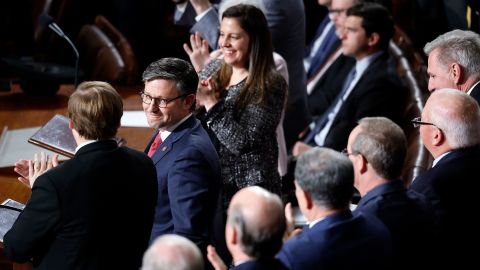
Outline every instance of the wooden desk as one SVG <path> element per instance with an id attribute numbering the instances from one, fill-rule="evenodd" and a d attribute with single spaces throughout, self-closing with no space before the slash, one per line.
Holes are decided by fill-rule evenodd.
<path id="1" fill-rule="evenodd" d="M 0 92 L 0 131 L 5 126 L 12 129 L 41 126 L 45 124 L 48 120 L 56 114 L 67 115 L 67 108 L 68 98 L 74 89 L 72 85 L 66 85 L 62 86 L 55 96 L 48 97 L 36 96 L 29 96 L 23 93 L 18 85 L 13 85 L 12 90 L 8 92 Z M 8 168 L 0 168 L 0 202 L 7 198 L 11 198 L 20 202 L 25 203 L 29 198 L 31 193 L 30 189 L 22 184 L 17 180 L 17 176 L 12 167 Z M 126 140 L 128 146 L 138 150 L 143 151 L 154 130 L 149 128 L 119 128 L 118 135 Z M 115 87 L 122 97 L 124 101 L 124 110 L 142 110 L 141 102 L 137 93 L 142 89 L 142 86 L 127 86 Z M 24 157 L 28 159 L 33 157 Z M 39 152 L 43 149 L 39 148 Z"/>

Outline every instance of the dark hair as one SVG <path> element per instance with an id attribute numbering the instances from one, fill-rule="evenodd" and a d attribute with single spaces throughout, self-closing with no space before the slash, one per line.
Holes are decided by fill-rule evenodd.
<path id="1" fill-rule="evenodd" d="M 163 58 L 150 64 L 142 74 L 142 80 L 145 82 L 157 79 L 170 80 L 175 81 L 177 90 L 182 94 L 196 94 L 197 89 L 199 80 L 197 74 L 192 65 L 188 62 L 184 60 L 176 58 Z"/>
<path id="2" fill-rule="evenodd" d="M 273 48 L 270 31 L 265 16 L 261 10 L 254 6 L 250 5 L 241 4 L 230 7 L 223 13 L 222 18 L 233 18 L 237 19 L 242 29 L 248 33 L 250 39 L 248 67 L 249 75 L 245 85 L 239 94 L 236 101 L 236 110 L 244 108 L 249 103 L 254 102 L 265 104 L 269 95 L 271 95 L 270 91 L 274 89 L 278 89 L 278 87 L 271 87 L 270 84 L 274 82 L 278 82 L 280 75 L 276 72 L 273 57 Z M 228 84 L 231 74 L 231 67 L 224 63 L 219 72 L 213 77 L 214 81 L 214 88 L 219 89 L 225 88 Z"/>
<path id="3" fill-rule="evenodd" d="M 380 37 L 379 44 L 379 48 L 383 50 L 387 50 L 388 48 L 390 39 L 393 37 L 394 31 L 394 23 L 392 18 L 388 10 L 383 6 L 379 4 L 375 3 L 364 2 L 356 5 L 347 10 L 347 16 L 354 16 L 362 18 L 362 26 L 365 31 L 367 36 L 369 36 L 373 33 L 378 33 Z"/>
<path id="4" fill-rule="evenodd" d="M 95 140 L 103 140 L 110 139 L 115 136 L 120 125 L 120 121 L 123 114 L 123 102 L 121 97 L 111 85 L 105 82 L 97 81 L 87 81 L 80 84 L 75 91 L 70 97 L 68 103 L 68 114 L 73 123 L 75 129 L 80 135 L 86 139 Z"/>

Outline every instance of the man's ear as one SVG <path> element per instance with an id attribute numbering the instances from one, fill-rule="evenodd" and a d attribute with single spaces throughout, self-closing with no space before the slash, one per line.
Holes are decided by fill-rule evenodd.
<path id="1" fill-rule="evenodd" d="M 69 122 L 69 128 L 72 129 L 74 128 L 74 124 L 72 119 L 70 119 Z"/>
<path id="2" fill-rule="evenodd" d="M 311 209 L 312 209 L 314 205 L 313 200 L 310 194 L 302 190 L 303 194 L 303 198 L 305 199 L 305 204 L 306 208 L 310 210 Z"/>
<path id="3" fill-rule="evenodd" d="M 432 143 L 434 146 L 438 146 L 444 143 L 446 138 L 444 134 L 438 127 L 435 132 L 433 134 Z"/>
<path id="4" fill-rule="evenodd" d="M 378 45 L 380 41 L 380 35 L 378 33 L 374 32 L 368 37 L 368 41 L 367 43 L 369 47 L 373 47 Z"/>
<path id="5" fill-rule="evenodd" d="M 451 75 L 453 80 L 456 85 L 460 84 L 460 83 L 462 80 L 462 76 L 464 76 L 462 68 L 458 63 L 453 63 L 450 65 L 450 69 Z"/>
<path id="6" fill-rule="evenodd" d="M 362 154 L 358 154 L 358 158 L 357 156 L 355 163 L 356 161 L 360 172 L 361 174 L 362 172 L 362 174 L 366 172 L 368 167 L 367 166 L 367 160 Z"/>
<path id="7" fill-rule="evenodd" d="M 190 94 L 186 96 L 184 100 L 185 105 L 190 108 L 195 101 L 196 100 L 196 96 L 194 94 Z"/>
<path id="8" fill-rule="evenodd" d="M 232 226 L 227 223 L 225 232 L 226 234 L 226 240 L 229 244 L 234 245 L 236 245 L 238 242 L 238 235 L 236 230 L 234 226 Z"/>

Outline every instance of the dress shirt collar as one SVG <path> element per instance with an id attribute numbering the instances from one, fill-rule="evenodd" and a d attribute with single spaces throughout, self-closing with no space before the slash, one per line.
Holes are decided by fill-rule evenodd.
<path id="1" fill-rule="evenodd" d="M 451 151 L 447 151 L 449 152 L 446 152 L 434 159 L 434 160 L 432 164 L 432 169 L 439 161 L 450 153 L 451 153 Z"/>
<path id="2" fill-rule="evenodd" d="M 76 147 L 75 152 L 76 154 L 80 149 L 81 148 L 87 145 L 98 141 L 96 140 L 85 140 L 85 141 Z"/>
<path id="3" fill-rule="evenodd" d="M 480 83 L 480 81 L 477 82 L 468 90 L 467 94 L 470 95 L 471 95 L 471 93 L 476 86 Z"/>
<path id="4" fill-rule="evenodd" d="M 163 131 L 160 131 L 159 130 L 162 141 L 165 141 L 170 134 L 179 126 L 189 118 L 192 114 L 191 112 L 190 114 L 189 114 L 181 120 L 175 124 L 167 128 Z"/>

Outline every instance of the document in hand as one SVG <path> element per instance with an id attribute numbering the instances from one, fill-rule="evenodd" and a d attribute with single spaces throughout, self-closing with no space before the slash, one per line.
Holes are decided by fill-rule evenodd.
<path id="1" fill-rule="evenodd" d="M 3 240 L 4 236 L 10 229 L 11 228 L 18 217 L 18 216 L 25 206 L 25 205 L 12 199 L 8 199 L 6 200 L 0 204 L 0 247 L 3 247 Z"/>
<path id="2" fill-rule="evenodd" d="M 77 145 L 72 133 L 71 129 L 69 127 L 69 120 L 67 117 L 57 114 L 52 118 L 31 137 L 28 140 L 28 142 L 70 158 L 74 156 Z"/>

